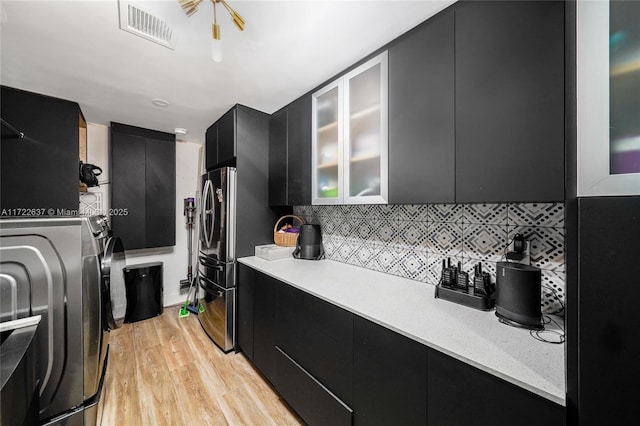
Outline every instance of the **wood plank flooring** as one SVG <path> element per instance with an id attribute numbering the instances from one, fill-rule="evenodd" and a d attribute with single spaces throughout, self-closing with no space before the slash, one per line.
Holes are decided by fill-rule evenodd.
<path id="1" fill-rule="evenodd" d="M 194 315 L 184 318 L 178 318 L 179 306 L 166 308 L 161 316 L 131 324 L 124 324 L 122 328 L 111 332 L 109 361 L 99 410 L 102 414 L 101 426 L 118 425 L 139 426 L 154 425 L 300 425 L 304 423 L 279 398 L 276 392 L 254 368 L 241 352 L 225 354 L 210 341 Z"/>

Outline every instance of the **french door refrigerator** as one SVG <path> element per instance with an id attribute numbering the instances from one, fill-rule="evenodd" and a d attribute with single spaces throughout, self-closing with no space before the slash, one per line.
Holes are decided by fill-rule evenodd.
<path id="1" fill-rule="evenodd" d="M 201 325 L 211 340 L 225 352 L 235 349 L 236 264 L 236 169 L 232 167 L 224 167 L 207 172 L 202 178 L 202 187 L 200 199 L 200 226 L 198 266 L 198 284 L 202 291 L 200 301 L 205 310 L 198 315 Z"/>

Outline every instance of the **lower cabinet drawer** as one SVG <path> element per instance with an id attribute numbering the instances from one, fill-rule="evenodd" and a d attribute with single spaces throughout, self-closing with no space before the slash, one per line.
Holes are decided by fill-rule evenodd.
<path id="1" fill-rule="evenodd" d="M 276 346 L 276 387 L 278 391 L 303 420 L 310 425 L 329 425 L 336 426 L 352 424 L 353 410 L 346 405 L 294 360 L 283 351 L 280 347 Z"/>

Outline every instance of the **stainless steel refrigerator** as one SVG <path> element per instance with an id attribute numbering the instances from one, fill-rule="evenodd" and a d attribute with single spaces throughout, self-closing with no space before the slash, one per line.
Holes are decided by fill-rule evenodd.
<path id="1" fill-rule="evenodd" d="M 223 167 L 209 172 L 202 176 L 202 188 L 200 196 L 200 226 L 198 266 L 198 283 L 201 290 L 201 303 L 204 307 L 204 311 L 198 317 L 203 328 L 209 337 L 225 352 L 235 349 L 236 266 L 236 169 L 232 167 Z"/>

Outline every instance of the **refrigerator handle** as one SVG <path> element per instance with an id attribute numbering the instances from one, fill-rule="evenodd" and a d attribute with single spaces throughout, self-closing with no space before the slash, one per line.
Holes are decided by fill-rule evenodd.
<path id="1" fill-rule="evenodd" d="M 210 183 L 209 180 L 205 180 L 204 187 L 200 199 L 200 231 L 202 236 L 204 236 L 204 242 L 207 243 L 206 237 L 207 233 L 206 224 L 206 209 L 205 211 L 206 205 L 207 187 Z"/>
<path id="2" fill-rule="evenodd" d="M 213 217 L 211 223 L 211 227 L 208 226 L 207 216 L 214 216 L 214 208 L 208 209 L 207 211 L 207 203 L 210 199 L 213 205 L 213 200 L 212 196 L 213 194 L 211 181 L 206 179 L 203 191 L 201 202 L 201 214 L 202 228 L 205 240 L 207 247 L 211 247 L 213 235 Z"/>
<path id="3" fill-rule="evenodd" d="M 216 203 L 213 185 L 212 186 L 211 181 L 209 181 L 209 185 L 208 189 L 209 191 L 208 195 L 211 201 L 211 208 L 209 212 L 211 216 L 211 226 L 209 230 L 208 239 L 208 247 L 210 247 L 213 241 L 213 236 L 215 224 L 215 201 Z"/>
<path id="4" fill-rule="evenodd" d="M 224 267 L 209 261 L 208 260 L 206 256 L 199 255 L 199 261 L 201 265 L 221 271 L 223 271 Z"/>

